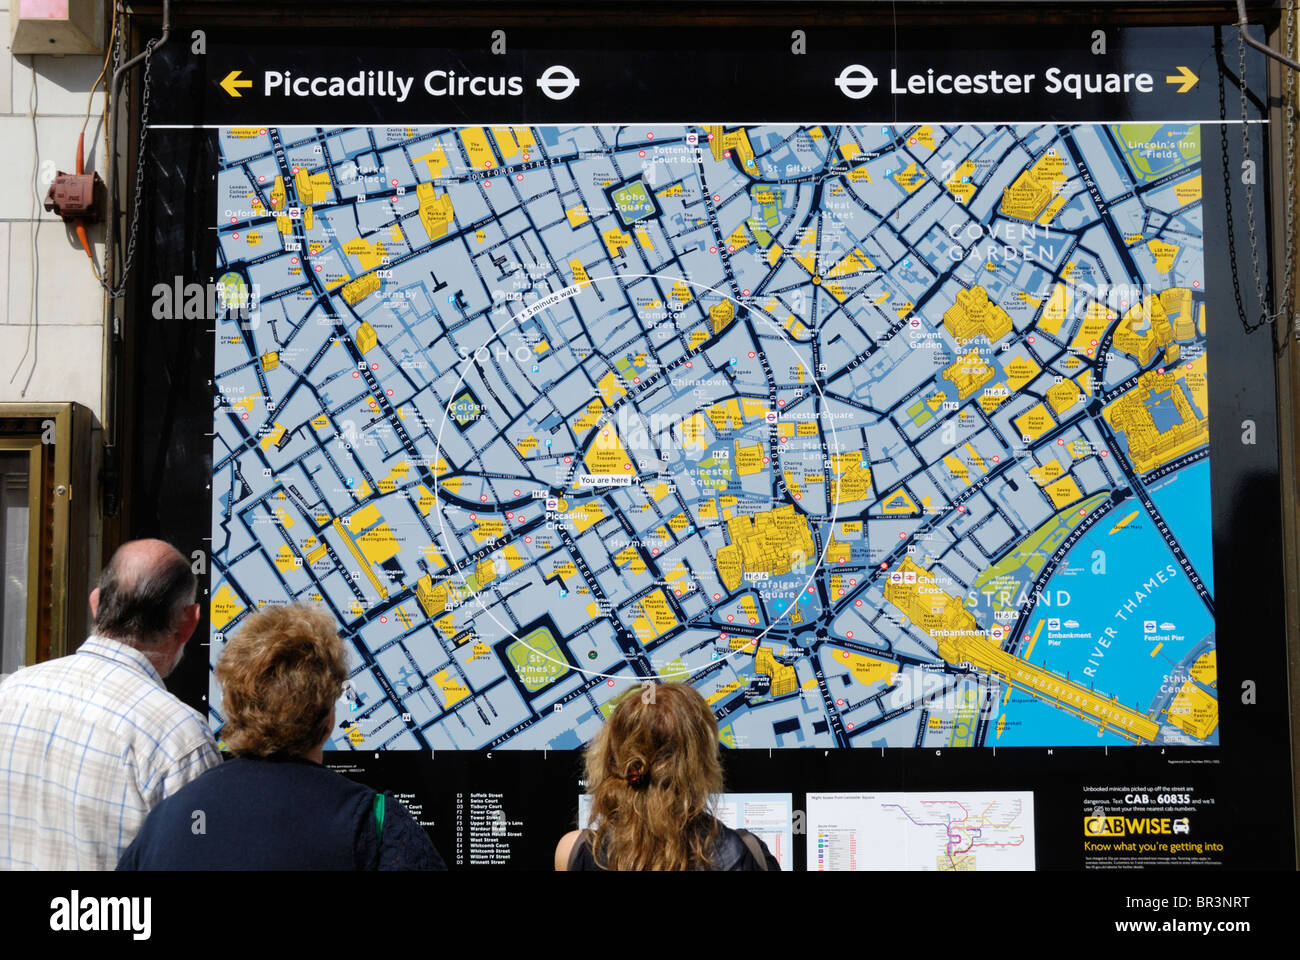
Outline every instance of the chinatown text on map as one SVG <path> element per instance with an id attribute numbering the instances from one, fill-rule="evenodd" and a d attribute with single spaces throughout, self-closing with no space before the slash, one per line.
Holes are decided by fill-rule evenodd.
<path id="1" fill-rule="evenodd" d="M 574 749 L 588 741 L 618 697 L 647 679 L 689 682 L 709 701 L 728 747 L 919 747 L 1218 743 L 1210 525 L 1200 128 L 1195 124 L 882 126 L 878 125 L 231 128 L 219 131 L 214 422 L 212 649 L 260 604 L 320 602 L 337 618 L 352 664 L 330 749 Z"/>

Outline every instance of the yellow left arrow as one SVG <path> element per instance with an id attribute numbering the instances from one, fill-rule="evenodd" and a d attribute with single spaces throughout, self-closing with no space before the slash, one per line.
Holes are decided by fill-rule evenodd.
<path id="1" fill-rule="evenodd" d="M 225 78 L 221 80 L 219 85 L 230 97 L 243 97 L 238 88 L 252 87 L 254 81 L 250 80 L 239 80 L 242 70 L 232 70 Z"/>
<path id="2" fill-rule="evenodd" d="M 1199 82 L 1198 76 L 1185 66 L 1181 65 L 1176 67 L 1178 74 L 1166 76 L 1166 83 L 1178 86 L 1177 93 L 1182 94 L 1187 92 Z"/>

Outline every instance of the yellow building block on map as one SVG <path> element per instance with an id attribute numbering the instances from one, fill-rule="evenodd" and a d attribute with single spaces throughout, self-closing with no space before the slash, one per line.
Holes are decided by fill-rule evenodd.
<path id="1" fill-rule="evenodd" d="M 1053 148 L 1042 155 L 1030 169 L 1024 171 L 1003 193 L 1000 211 L 1008 216 L 1025 221 L 1035 220 L 1054 198 L 1065 181 L 1064 160 Z"/>
<path id="2" fill-rule="evenodd" d="M 656 502 L 661 500 L 670 493 L 668 485 L 661 481 L 643 487 L 646 493 Z"/>
<path id="3" fill-rule="evenodd" d="M 260 439 L 260 445 L 263 450 L 267 450 L 278 443 L 285 433 L 286 429 L 283 425 L 277 422 L 273 424 L 272 429 Z"/>
<path id="4" fill-rule="evenodd" d="M 422 162 L 426 164 L 426 168 L 430 179 L 435 179 L 442 175 L 443 171 L 447 169 L 449 165 L 444 150 L 441 146 L 434 146 L 425 154 L 412 158 L 412 163 L 416 164 Z"/>
<path id="5" fill-rule="evenodd" d="M 1058 336 L 1060 330 L 1066 319 L 1070 317 L 1073 304 L 1073 293 L 1066 285 L 1058 283 L 1052 291 L 1043 310 L 1038 323 L 1038 329 L 1054 337 Z"/>
<path id="6" fill-rule="evenodd" d="M 589 402 L 571 422 L 571 426 L 576 436 L 580 438 L 595 426 L 604 409 L 604 404 L 598 397 Z"/>
<path id="7" fill-rule="evenodd" d="M 1168 711 L 1170 722 L 1179 727 L 1192 737 L 1204 740 L 1213 733 L 1218 724 L 1217 699 L 1191 681 L 1187 679 L 1169 706 Z"/>
<path id="8" fill-rule="evenodd" d="M 980 355 L 978 348 L 973 348 L 965 354 L 959 357 L 943 371 L 942 377 L 952 382 L 957 390 L 959 400 L 965 400 L 995 377 L 996 371 Z"/>
<path id="9" fill-rule="evenodd" d="M 374 328 L 367 321 L 362 321 L 355 335 L 355 341 L 358 349 L 363 355 L 367 353 L 378 344 L 378 335 Z M 345 290 L 345 299 L 347 294 Z"/>
<path id="10" fill-rule="evenodd" d="M 358 237 L 345 242 L 343 246 L 344 253 L 357 259 L 363 271 L 372 269 L 380 265 L 384 257 L 388 255 L 386 249 L 381 241 L 369 242 L 363 238 Z"/>
<path id="11" fill-rule="evenodd" d="M 908 165 L 904 170 L 893 175 L 893 179 L 909 194 L 914 192 L 929 179 L 920 167 L 914 162 Z"/>
<path id="12" fill-rule="evenodd" d="M 1039 403 L 1016 419 L 1014 423 L 1022 438 L 1028 438 L 1027 442 L 1031 442 L 1057 425 L 1043 404 Z"/>
<path id="13" fill-rule="evenodd" d="M 1180 250 L 1178 245 L 1158 239 L 1152 239 L 1147 242 L 1147 247 L 1155 259 L 1156 270 L 1161 273 L 1169 272 Z"/>
<path id="14" fill-rule="evenodd" d="M 1064 472 L 1064 468 L 1054 457 L 1041 465 L 1028 470 L 1029 476 L 1040 486 L 1045 486 L 1060 477 Z"/>
<path id="15" fill-rule="evenodd" d="M 943 317 L 944 326 L 958 343 L 964 343 L 979 336 L 985 337 L 990 343 L 994 343 L 1013 330 L 1011 316 L 998 304 L 991 301 L 983 287 L 977 285 L 957 292 L 953 306 L 946 310 Z"/>
<path id="16" fill-rule="evenodd" d="M 241 603 L 237 595 L 228 583 L 223 583 L 217 590 L 212 599 L 210 609 L 210 621 L 214 630 L 220 631 L 245 609 Z"/>
<path id="17" fill-rule="evenodd" d="M 655 637 L 660 636 L 677 625 L 678 621 L 673 612 L 662 590 L 657 589 L 641 600 L 641 606 L 653 628 Z"/>
<path id="18" fill-rule="evenodd" d="M 294 179 L 295 186 L 300 203 L 307 205 L 317 204 L 328 200 L 329 195 L 333 188 L 327 171 L 320 171 L 314 174 L 309 173 L 306 169 L 300 167 Z"/>
<path id="19" fill-rule="evenodd" d="M 834 662 L 847 667 L 851 676 L 865 687 L 882 681 L 887 685 L 894 683 L 899 670 L 898 664 L 894 661 L 872 657 L 847 650 L 836 650 L 832 655 Z"/>
<path id="20" fill-rule="evenodd" d="M 1180 204 L 1186 205 L 1200 200 L 1202 195 L 1202 179 L 1199 174 L 1174 184 L 1173 188 L 1175 196 Z"/>
<path id="21" fill-rule="evenodd" d="M 749 446 L 741 446 L 738 441 L 736 444 L 734 462 L 737 474 L 741 476 L 747 476 L 756 474 L 762 471 L 764 467 L 763 459 L 764 455 L 764 448 L 760 443 Z"/>
<path id="22" fill-rule="evenodd" d="M 342 296 L 348 304 L 354 305 L 380 289 L 382 283 L 377 272 L 371 272 L 353 281 L 346 283 L 342 289 Z"/>
<path id="23" fill-rule="evenodd" d="M 887 515 L 910 515 L 919 512 L 919 508 L 914 500 L 905 488 L 899 487 L 881 499 L 881 513 Z"/>
<path id="24" fill-rule="evenodd" d="M 1080 499 L 1082 494 L 1073 478 L 1067 474 L 1044 486 L 1044 490 L 1048 495 L 1056 508 L 1060 509 Z"/>
<path id="25" fill-rule="evenodd" d="M 616 427 L 612 424 L 606 424 L 600 431 L 588 448 L 584 461 L 591 473 L 597 475 L 632 475 L 635 471 L 632 461 L 625 449 Z"/>
<path id="26" fill-rule="evenodd" d="M 1063 381 L 1048 388 L 1045 395 L 1054 413 L 1060 415 L 1073 406 L 1080 400 L 1082 395 L 1078 385 L 1072 380 L 1063 378 Z"/>
<path id="27" fill-rule="evenodd" d="M 599 381 L 597 385 L 597 390 L 606 405 L 611 405 L 618 399 L 627 395 L 627 391 L 622 378 L 612 370 L 606 373 Z"/>
<path id="28" fill-rule="evenodd" d="M 712 330 L 716 334 L 726 327 L 734 317 L 734 306 L 731 301 L 726 299 L 710 307 L 709 314 Z"/>
<path id="29" fill-rule="evenodd" d="M 452 677 L 448 669 L 444 669 L 436 674 L 431 678 L 434 686 L 439 691 L 445 709 L 449 709 L 468 696 L 470 691 L 458 677 Z"/>
<path id="30" fill-rule="evenodd" d="M 647 566 L 638 549 L 634 545 L 629 545 L 615 555 L 615 563 L 620 566 L 627 566 L 630 573 L 637 575 L 646 571 Z"/>
<path id="31" fill-rule="evenodd" d="M 1101 336 L 1115 319 L 1115 314 L 1104 305 L 1093 302 L 1089 304 L 1086 312 L 1071 343 L 1071 347 L 1092 356 L 1097 346 L 1092 343 L 1094 339 L 1100 342 Z"/>
<path id="32" fill-rule="evenodd" d="M 969 470 L 968 466 L 960 461 L 957 457 L 950 454 L 945 456 L 943 461 L 952 476 L 969 486 L 971 482 Z"/>
<path id="33" fill-rule="evenodd" d="M 602 235 L 602 239 L 611 258 L 618 258 L 626 247 L 632 246 L 633 242 L 631 235 L 616 227 L 606 231 Z"/>
<path id="34" fill-rule="evenodd" d="M 677 429 L 680 443 L 684 449 L 705 451 L 713 434 L 709 428 L 709 424 L 702 413 L 697 412 L 691 417 L 682 423 Z"/>
<path id="35" fill-rule="evenodd" d="M 371 564 L 378 565 L 383 563 L 400 552 L 401 546 L 391 528 L 385 523 L 381 523 L 355 539 L 357 546 L 365 557 Z"/>
<path id="36" fill-rule="evenodd" d="M 1034 360 L 1026 356 L 1017 355 L 1002 365 L 1007 377 L 1007 387 L 1013 393 L 1018 391 L 1037 376 L 1041 369 Z"/>
<path id="37" fill-rule="evenodd" d="M 573 507 L 567 514 L 573 521 L 575 529 L 578 533 L 582 533 L 603 519 L 607 515 L 599 502 L 593 500 Z"/>
<path id="38" fill-rule="evenodd" d="M 978 168 L 971 160 L 964 160 L 954 171 L 952 176 L 945 184 L 945 188 L 962 203 L 968 203 L 974 195 L 976 189 L 975 184 L 969 181 Z"/>
<path id="39" fill-rule="evenodd" d="M 444 237 L 455 216 L 454 207 L 449 193 L 438 194 L 436 189 L 432 183 L 419 183 L 417 187 L 417 197 L 420 219 L 430 241 L 435 241 Z"/>
<path id="40" fill-rule="evenodd" d="M 466 127 L 459 130 L 459 136 L 468 158 L 470 166 L 479 170 L 490 168 L 496 161 L 490 146 L 486 130 L 481 127 Z"/>

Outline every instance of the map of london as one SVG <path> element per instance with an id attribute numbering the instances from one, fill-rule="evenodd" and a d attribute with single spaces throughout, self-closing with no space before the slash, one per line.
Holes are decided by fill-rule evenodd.
<path id="1" fill-rule="evenodd" d="M 323 604 L 338 621 L 351 663 L 330 749 L 577 749 L 589 740 L 617 699 L 646 680 L 688 681 L 709 701 L 729 748 L 1217 744 L 1215 631 L 1210 526 L 1200 129 L 1196 124 L 1046 125 L 688 125 L 226 128 L 219 132 L 217 284 L 224 304 L 215 329 L 212 651 L 258 606 L 298 600 Z"/>

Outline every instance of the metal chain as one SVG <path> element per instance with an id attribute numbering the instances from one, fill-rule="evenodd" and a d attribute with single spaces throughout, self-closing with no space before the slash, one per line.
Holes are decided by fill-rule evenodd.
<path id="1" fill-rule="evenodd" d="M 1283 88 L 1283 114 L 1287 129 L 1284 160 L 1286 174 L 1284 183 L 1285 223 L 1284 276 L 1280 308 L 1282 312 L 1295 311 L 1293 322 L 1295 338 L 1300 339 L 1300 311 L 1295 310 L 1296 209 L 1297 126 L 1300 122 L 1300 106 L 1297 102 L 1297 84 L 1296 71 L 1285 68 Z M 1284 52 L 1292 59 L 1296 59 L 1297 32 L 1296 7 L 1292 5 L 1287 7 L 1283 18 Z"/>
<path id="2" fill-rule="evenodd" d="M 157 39 L 150 39 L 146 45 L 142 83 L 142 92 L 139 141 L 137 147 L 136 170 L 132 211 L 126 249 L 121 272 L 115 285 L 110 287 L 105 278 L 110 267 L 107 262 L 104 266 L 104 272 L 98 275 L 100 283 L 112 299 L 119 299 L 124 296 L 134 258 L 140 222 L 140 209 L 142 201 L 150 99 L 151 58 Z M 115 52 L 114 63 L 115 69 L 120 57 L 120 45 Z M 114 224 L 108 224 L 107 229 L 114 229 Z M 114 185 L 110 184 L 108 189 L 113 189 Z M 116 109 L 116 105 L 112 105 L 111 109 Z"/>
<path id="3" fill-rule="evenodd" d="M 1241 288 L 1236 251 L 1234 216 L 1232 204 L 1232 183 L 1226 123 L 1226 104 L 1224 70 L 1219 69 L 1217 73 L 1219 117 L 1224 122 L 1220 138 L 1221 164 L 1224 181 L 1224 195 L 1226 218 L 1227 246 L 1230 274 L 1232 280 L 1235 302 L 1239 318 L 1248 333 L 1255 328 L 1247 321 Z M 1223 59 L 1223 42 L 1221 33 L 1216 27 L 1215 36 L 1216 57 L 1221 63 Z"/>
<path id="4" fill-rule="evenodd" d="M 135 254 L 140 218 L 140 209 L 142 201 L 150 100 L 150 83 L 151 57 L 157 40 L 151 39 L 146 45 L 143 76 L 139 142 L 138 142 L 132 216 L 127 245 L 121 273 L 118 283 L 109 293 L 114 299 L 121 298 L 124 294 Z"/>
<path id="5" fill-rule="evenodd" d="M 119 19 L 119 28 L 114 37 L 112 69 L 106 76 L 106 84 L 111 82 L 111 78 L 121 64 L 126 28 L 124 16 L 125 12 L 122 8 L 122 4 L 119 1 L 117 12 Z"/>
<path id="6" fill-rule="evenodd" d="M 1247 218 L 1255 288 L 1262 315 L 1258 324 L 1247 326 L 1248 330 L 1276 322 L 1280 318 L 1289 318 L 1293 307 L 1294 277 L 1296 141 L 1295 110 L 1296 79 L 1294 70 L 1286 69 L 1283 73 L 1283 109 L 1292 115 L 1284 115 L 1286 134 L 1284 157 L 1286 174 L 1282 188 L 1285 222 L 1283 238 L 1283 278 L 1275 311 L 1272 296 L 1275 288 L 1264 279 L 1259 260 L 1260 245 L 1258 239 L 1254 206 L 1254 189 L 1247 189 Z M 1238 27 L 1238 36 L 1242 123 L 1242 142 L 1243 156 L 1249 155 L 1249 138 L 1247 85 L 1245 81 L 1245 47 L 1243 28 Z M 1288 7 L 1283 23 L 1284 53 L 1294 55 L 1295 7 Z M 1295 334 L 1300 339 L 1300 322 Z"/>
<path id="7" fill-rule="evenodd" d="M 1254 329 L 1271 323 L 1276 318 L 1270 309 L 1272 300 L 1268 282 L 1263 278 L 1260 266 L 1259 246 L 1256 223 L 1254 184 L 1248 184 L 1246 192 L 1247 225 L 1255 291 L 1261 313 L 1259 322 L 1247 329 Z M 1246 44 L 1244 40 L 1244 27 L 1239 26 L 1237 30 L 1238 36 L 1238 71 L 1241 111 L 1242 158 L 1250 159 L 1250 132 L 1248 88 L 1246 72 Z"/>

